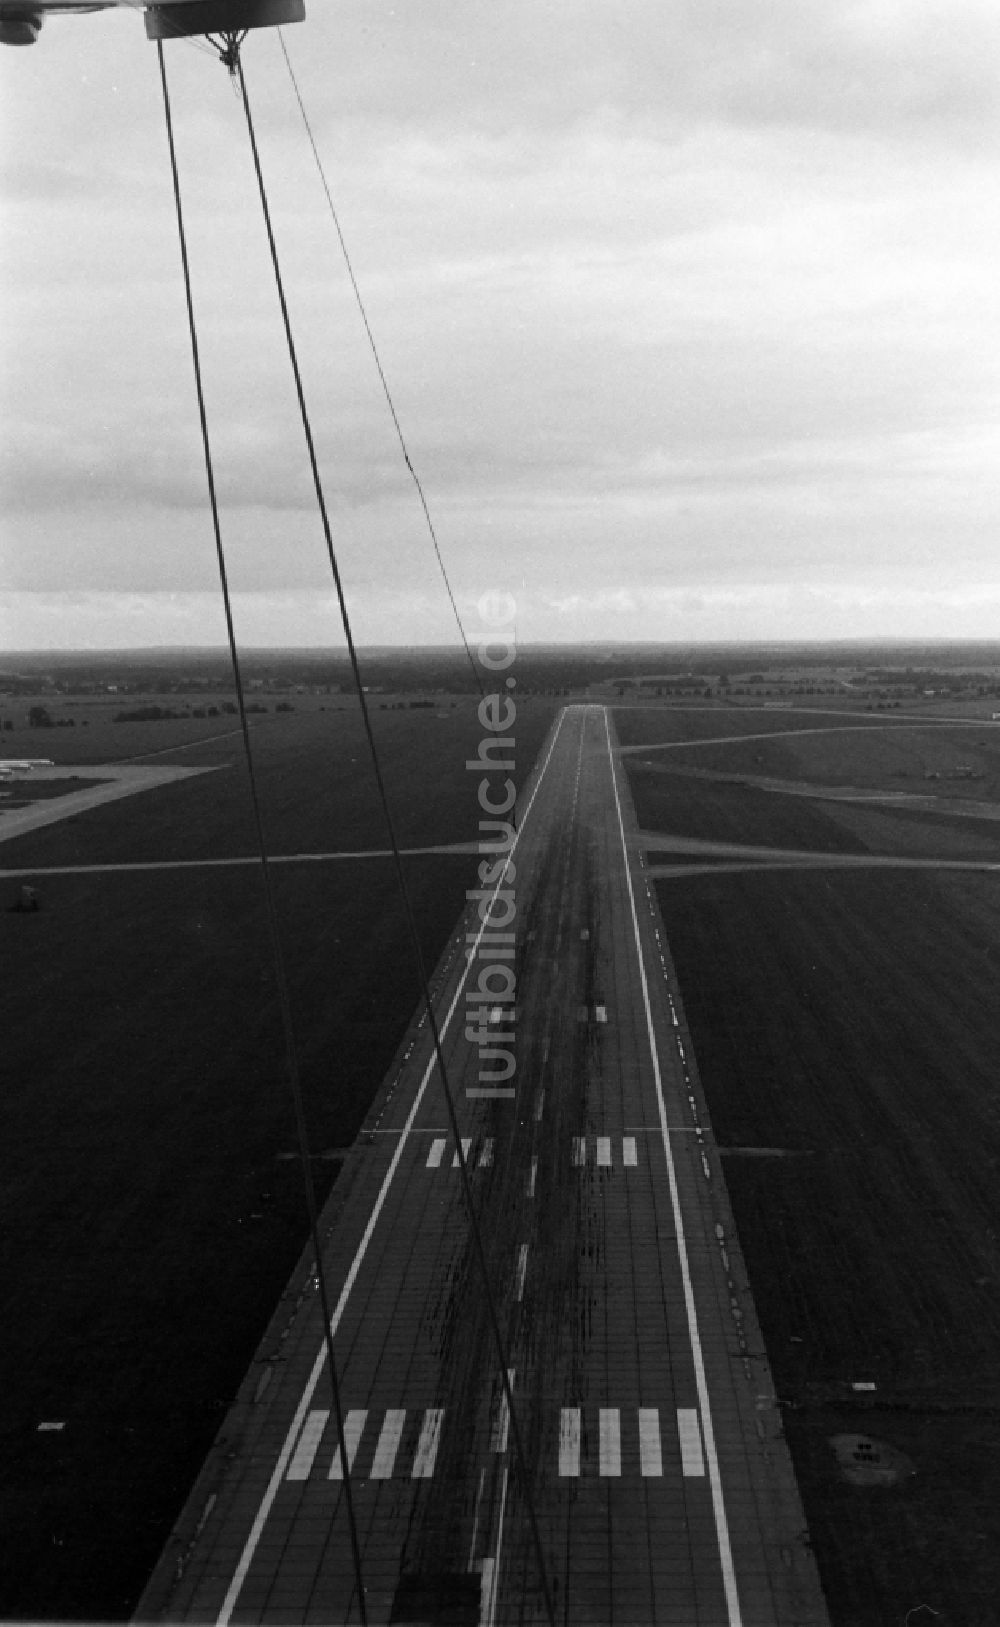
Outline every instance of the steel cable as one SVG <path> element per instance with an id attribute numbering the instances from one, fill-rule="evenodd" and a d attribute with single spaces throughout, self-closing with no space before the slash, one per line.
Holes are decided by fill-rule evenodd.
<path id="1" fill-rule="evenodd" d="M 316 1261 L 316 1277 L 322 1313 L 338 1439 L 342 1464 L 349 1462 L 331 1328 L 331 1312 L 322 1257 L 318 1215 L 287 976 L 255 772 L 239 654 L 236 641 L 205 404 L 172 118 L 162 41 L 156 41 L 164 105 L 200 425 L 220 582 L 247 770 L 284 1043 L 288 1081 L 292 1097 L 311 1239 Z M 367 1627 L 367 1610 L 350 1476 L 345 1472 L 344 1483 L 355 1579 L 359 1595 L 361 1623 Z"/>
<path id="2" fill-rule="evenodd" d="M 458 1163 L 476 1258 L 481 1274 L 491 1333 L 500 1365 L 501 1382 L 526 1504 L 548 1622 L 555 1627 L 555 1616 L 525 1453 L 509 1375 L 506 1349 L 490 1280 L 488 1264 L 474 1203 L 470 1176 L 415 919 L 365 693 L 346 597 L 336 556 L 305 395 L 295 347 L 241 56 L 237 54 L 236 67 L 277 291 L 317 503 L 369 751 L 393 857 L 395 871 L 446 1104 L 450 1126 L 456 1141 Z"/>

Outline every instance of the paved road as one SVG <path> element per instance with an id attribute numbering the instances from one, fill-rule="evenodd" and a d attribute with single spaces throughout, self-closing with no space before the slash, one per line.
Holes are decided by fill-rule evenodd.
<path id="1" fill-rule="evenodd" d="M 827 1623 L 802 1517 L 656 903 L 626 836 L 635 829 L 624 778 L 615 772 L 609 716 L 601 706 L 571 706 L 556 722 L 523 800 L 516 853 L 516 1072 L 505 1085 L 484 1085 L 474 1028 L 466 1034 L 466 995 L 485 965 L 472 904 L 437 970 L 435 998 L 471 1192 L 502 1332 L 502 1360 L 493 1340 L 444 1093 L 422 1020 L 414 1023 L 324 1216 L 326 1264 L 369 1622 L 528 1624 L 548 1619 L 529 1510 L 534 1509 L 554 1621 L 614 1627 L 763 1627 Z M 337 1447 L 314 1283 L 306 1260 L 290 1286 L 138 1610 L 139 1620 L 352 1623 L 361 1620 L 351 1562 L 343 1464 Z M 515 1415 L 509 1414 L 500 1373 L 508 1368 Z"/>

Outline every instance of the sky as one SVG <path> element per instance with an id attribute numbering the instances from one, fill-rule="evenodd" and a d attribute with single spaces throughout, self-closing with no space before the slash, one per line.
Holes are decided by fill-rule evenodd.
<path id="1" fill-rule="evenodd" d="M 477 602 L 493 589 L 514 595 L 521 641 L 1000 637 L 1000 95 L 1000 9 L 987 0 L 563 0 L 306 0 L 307 20 L 282 30 L 401 423 L 470 637 L 482 636 Z M 131 9 L 48 20 L 35 47 L 0 50 L 0 641 L 8 649 L 222 643 L 224 627 L 200 443 L 155 48 Z M 241 643 L 342 645 L 239 101 L 222 65 L 195 42 L 166 46 L 223 534 Z M 444 643 L 457 635 L 418 499 L 398 446 L 276 30 L 251 33 L 242 55 L 337 552 L 359 642 Z"/>

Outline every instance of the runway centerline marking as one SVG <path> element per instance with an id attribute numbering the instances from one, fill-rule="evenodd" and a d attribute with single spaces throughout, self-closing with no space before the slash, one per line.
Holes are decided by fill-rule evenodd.
<path id="1" fill-rule="evenodd" d="M 660 1066 L 631 872 L 629 850 L 625 831 L 607 708 L 604 717 L 606 740 L 643 1001 L 676 1238 L 677 1256 L 681 1274 L 686 1315 L 700 1409 L 729 1627 L 743 1627 L 712 1418 L 711 1408 L 677 1177 L 667 1117 Z"/>
<path id="2" fill-rule="evenodd" d="M 515 1286 L 515 1298 L 520 1302 L 523 1298 L 527 1266 L 529 1246 L 526 1242 L 519 1247 Z"/>
<path id="3" fill-rule="evenodd" d="M 326 1338 L 320 1341 L 315 1359 L 242 1550 L 217 1618 L 217 1627 L 228 1627 L 294 1447 L 326 1363 Z M 432 1052 L 419 1085 L 330 1321 L 331 1336 L 336 1333 L 352 1292 L 429 1083 L 437 1066 L 437 1057 Z M 496 884 L 490 906 L 491 911 L 517 848 L 538 794 L 543 784 L 566 717 L 566 711 L 563 707 L 548 751 L 514 838 L 501 876 Z M 462 996 L 472 963 L 467 960 L 458 979 L 455 992 L 439 1031 L 443 1041 Z M 482 919 L 477 938 L 481 938 L 486 929 L 486 921 Z"/>

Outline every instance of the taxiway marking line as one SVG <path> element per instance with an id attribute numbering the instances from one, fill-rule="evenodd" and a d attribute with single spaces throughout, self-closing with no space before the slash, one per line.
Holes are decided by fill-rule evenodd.
<path id="1" fill-rule="evenodd" d="M 607 709 L 604 716 L 607 751 L 618 823 L 648 1037 L 668 1179 L 689 1336 L 700 1408 L 729 1627 L 743 1627 L 708 1389 L 677 1177 L 667 1117 L 660 1066 L 631 872 L 630 856 L 625 832 Z"/>
<path id="2" fill-rule="evenodd" d="M 216 1619 L 218 1627 L 228 1626 L 286 1470 L 287 1465 L 326 1363 L 326 1338 L 320 1341 L 314 1363 L 295 1411 Z M 429 1083 L 437 1065 L 437 1056 L 432 1054 L 427 1064 L 337 1303 L 330 1319 L 330 1334 L 335 1335 L 352 1292 Z M 490 913 L 544 780 L 566 716 L 563 707 L 546 757 L 515 835 L 503 872 L 495 887 Z M 469 959 L 461 971 L 453 998 L 439 1030 L 443 1041 L 460 1000 L 473 962 Z M 478 943 L 487 927 L 483 919 L 476 938 Z"/>

